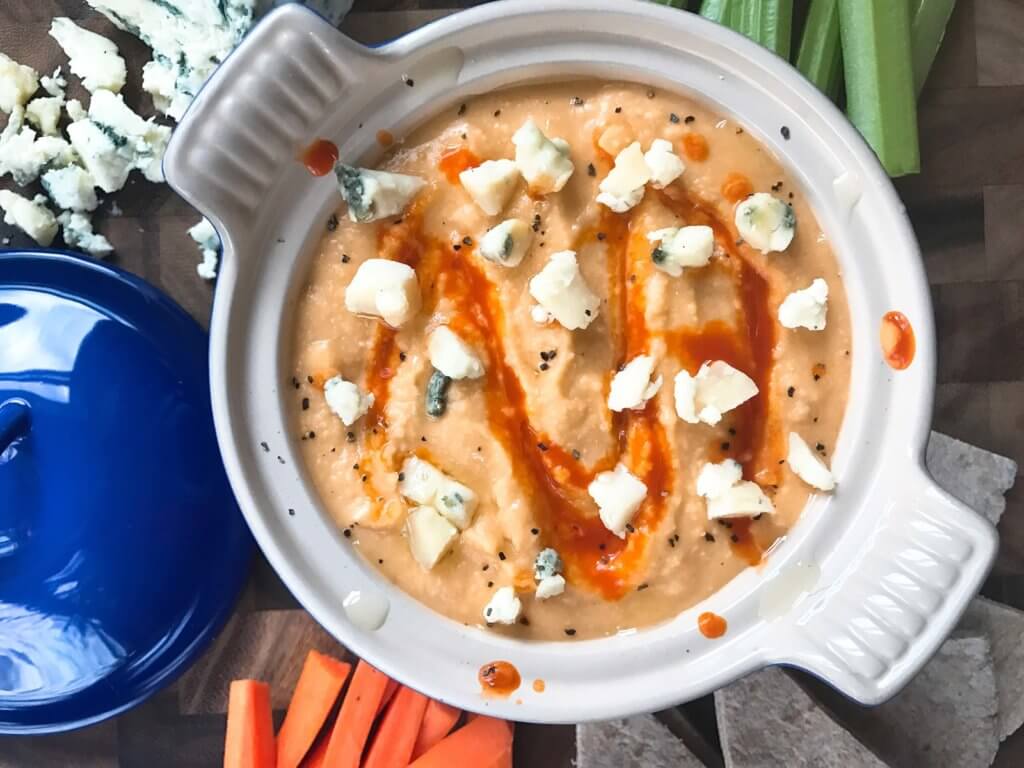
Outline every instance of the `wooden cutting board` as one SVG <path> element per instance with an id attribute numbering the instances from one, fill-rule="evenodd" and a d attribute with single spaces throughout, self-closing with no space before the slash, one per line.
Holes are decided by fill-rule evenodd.
<path id="1" fill-rule="evenodd" d="M 938 323 L 939 361 L 935 429 L 1011 457 L 1024 466 L 1024 0 L 960 0 L 945 42 L 920 104 L 923 173 L 897 184 L 923 248 Z M 298 605 L 266 563 L 259 558 L 233 620 L 206 656 L 175 685 L 121 718 L 68 735 L 0 739 L 0 768 L 173 768 L 221 764 L 227 682 L 234 677 L 257 677 L 274 683 L 276 707 L 283 707 L 307 648 L 337 649 L 337 645 Z M 194 273 L 199 254 L 184 230 L 197 220 L 193 211 L 165 187 L 133 179 L 128 188 L 103 204 L 96 222 L 118 249 L 112 261 L 163 288 L 205 326 L 213 290 Z M 140 71 L 149 54 L 137 40 L 112 28 L 78 0 L 1 0 L 0 5 L 0 50 L 44 73 L 67 63 L 46 30 L 54 15 L 66 15 L 114 38 L 128 62 L 127 101 L 134 105 L 150 103 L 140 96 Z M 381 43 L 473 1 L 452 0 L 359 0 L 341 28 L 362 42 Z M 1017 482 L 1001 525 L 1002 544 L 999 561 L 984 591 L 990 597 L 1024 609 L 1024 484 Z M 572 727 L 518 727 L 516 765 L 521 768 L 569 768 L 574 752 Z M 717 741 L 706 701 L 686 707 L 692 724 L 713 746 Z M 1024 766 L 1024 730 L 1004 743 L 997 766 Z M 10 236 L 9 248 L 32 245 L 25 236 L 0 223 L 0 241 Z"/>

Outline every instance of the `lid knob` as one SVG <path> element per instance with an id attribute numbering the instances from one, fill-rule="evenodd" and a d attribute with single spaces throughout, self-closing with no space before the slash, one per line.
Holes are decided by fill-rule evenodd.
<path id="1" fill-rule="evenodd" d="M 29 405 L 23 400 L 12 398 L 0 404 L 0 472 L 4 465 L 13 460 L 16 453 L 12 448 L 18 440 L 28 433 L 31 421 Z M 0 558 L 13 554 L 19 547 L 19 531 L 23 528 L 19 524 L 19 509 L 16 503 L 0 504 Z"/>

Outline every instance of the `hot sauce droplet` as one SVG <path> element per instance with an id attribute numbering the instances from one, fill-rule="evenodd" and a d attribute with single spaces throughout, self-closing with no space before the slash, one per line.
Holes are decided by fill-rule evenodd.
<path id="1" fill-rule="evenodd" d="M 706 637 L 710 639 L 715 639 L 724 635 L 727 629 L 727 623 L 724 618 L 711 612 L 703 612 L 698 618 L 698 627 L 701 633 Z"/>
<path id="2" fill-rule="evenodd" d="M 687 133 L 683 138 L 683 144 L 684 152 L 689 160 L 699 162 L 706 160 L 709 154 L 709 147 L 706 139 L 701 134 L 695 133 Z"/>
<path id="3" fill-rule="evenodd" d="M 724 198 L 732 203 L 736 203 L 750 196 L 753 192 L 753 186 L 749 178 L 742 174 L 735 172 L 731 172 L 726 177 L 721 187 L 721 192 Z"/>
<path id="4" fill-rule="evenodd" d="M 376 141 L 383 147 L 388 147 L 394 143 L 394 136 L 388 131 L 383 129 L 376 132 Z"/>
<path id="5" fill-rule="evenodd" d="M 446 150 L 442 155 L 437 166 L 451 184 L 459 184 L 459 175 L 462 171 L 478 166 L 481 161 L 474 153 L 464 146 Z"/>
<path id="6" fill-rule="evenodd" d="M 911 325 L 906 316 L 899 312 L 893 311 L 884 315 L 881 326 L 880 337 L 883 354 L 888 364 L 895 370 L 902 370 L 908 368 L 913 361 L 916 348 L 915 336 Z"/>
<path id="7" fill-rule="evenodd" d="M 478 672 L 478 679 L 484 694 L 500 697 L 507 697 L 521 685 L 521 677 L 515 666 L 506 661 L 494 661 L 483 665 Z"/>
<path id="8" fill-rule="evenodd" d="M 310 173 L 315 176 L 324 176 L 331 172 L 339 156 L 338 148 L 333 142 L 323 139 L 318 139 L 307 147 L 302 153 L 301 160 Z"/>
<path id="9" fill-rule="evenodd" d="M 537 679 L 533 681 L 532 686 L 533 690 L 537 693 L 543 693 L 546 688 L 546 682 L 542 679 Z"/>

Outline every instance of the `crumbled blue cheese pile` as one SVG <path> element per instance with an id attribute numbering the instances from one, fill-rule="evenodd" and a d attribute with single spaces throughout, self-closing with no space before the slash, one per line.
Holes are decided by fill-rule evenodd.
<path id="1" fill-rule="evenodd" d="M 522 220 L 501 217 L 517 192 L 543 196 L 559 194 L 575 171 L 571 148 L 565 140 L 547 136 L 529 119 L 512 136 L 511 158 L 492 158 L 460 173 L 459 180 L 469 200 L 492 220 L 479 236 L 475 257 L 501 269 L 518 269 L 532 248 L 532 228 Z M 398 474 L 398 491 L 409 505 L 404 530 L 413 557 L 425 570 L 431 570 L 457 545 L 479 502 L 477 493 L 419 457 L 408 456 Z M 582 334 L 598 316 L 601 300 L 584 279 L 574 250 L 555 251 L 529 280 L 528 292 L 537 305 L 522 307 L 539 324 L 556 322 L 568 330 Z M 655 138 L 646 150 L 635 140 L 616 154 L 613 167 L 599 183 L 595 203 L 619 215 L 640 205 L 649 187 L 659 191 L 679 181 L 687 169 L 669 141 Z M 678 418 L 688 424 L 716 426 L 724 415 L 759 395 L 757 383 L 746 373 L 721 360 L 706 360 L 694 374 L 684 369 L 676 374 L 671 392 Z M 416 270 L 399 262 L 372 258 L 362 262 L 345 291 L 347 310 L 399 329 L 421 310 Z M 359 225 L 402 214 L 427 182 L 411 176 L 336 163 L 339 196 L 347 203 L 349 219 Z M 486 374 L 487 357 L 443 323 L 430 332 L 426 346 L 433 373 L 427 386 L 426 411 L 432 418 L 444 416 L 449 385 L 476 387 Z M 703 499 L 709 520 L 759 516 L 776 512 L 769 494 L 755 482 L 744 480 L 741 465 L 731 458 L 719 463 L 706 462 L 696 477 L 696 495 Z M 586 489 L 605 528 L 623 540 L 634 532 L 633 521 L 649 495 L 648 486 L 622 461 L 611 470 L 598 473 Z M 671 280 L 709 265 L 717 254 L 713 228 L 701 225 L 657 229 L 646 233 L 652 265 Z M 735 227 L 746 244 L 766 254 L 785 251 L 794 239 L 796 222 L 792 207 L 769 193 L 757 192 L 735 206 Z M 638 354 L 612 375 L 607 401 L 609 412 L 643 411 L 652 399 L 664 395 L 659 358 Z M 820 278 L 789 295 L 778 307 L 779 325 L 797 332 L 822 331 L 826 326 L 828 285 Z M 790 432 L 786 461 L 799 480 L 826 493 L 836 487 L 832 472 L 797 433 Z M 535 557 L 533 599 L 548 600 L 564 593 L 567 585 L 559 552 L 545 547 Z M 495 585 L 482 614 L 487 625 L 516 624 L 524 606 L 518 594 L 530 591 L 521 583 Z M 364 414 L 373 397 L 347 381 L 345 408 L 333 402 L 333 393 L 325 392 L 329 405 L 348 428 Z"/>
<path id="2" fill-rule="evenodd" d="M 107 238 L 93 231 L 91 216 L 101 202 L 96 190 L 110 195 L 122 189 L 135 170 L 151 182 L 163 182 L 161 165 L 172 127 L 142 117 L 120 97 L 128 71 L 115 43 L 63 17 L 54 18 L 49 32 L 68 58 L 67 68 L 90 94 L 89 106 L 66 98 L 67 78 L 60 67 L 51 75 L 43 75 L 0 52 L 0 110 L 7 115 L 7 126 L 0 135 L 0 177 L 9 175 L 19 188 L 38 183 L 44 194 L 24 195 L 6 190 L 0 197 L 5 222 L 21 229 L 40 245 L 50 246 L 60 230 L 66 245 L 100 258 L 115 250 Z M 143 68 L 142 89 L 151 96 L 156 110 L 171 121 L 178 121 L 209 76 L 247 33 L 255 17 L 286 0 L 85 0 L 117 27 L 139 38 L 152 49 L 152 59 Z M 196 271 L 205 279 L 215 278 L 220 242 L 211 224 L 205 219 L 189 230 L 203 257 Z M 351 6 L 351 0 L 307 0 L 306 4 L 336 25 Z"/>

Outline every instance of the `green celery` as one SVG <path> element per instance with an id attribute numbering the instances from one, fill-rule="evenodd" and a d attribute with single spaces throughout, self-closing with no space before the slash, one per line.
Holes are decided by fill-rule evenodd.
<path id="1" fill-rule="evenodd" d="M 919 171 L 920 163 L 913 67 L 910 45 L 910 10 L 908 2 L 888 0 L 840 0 L 840 28 L 846 87 L 848 116 L 872 147 L 889 175 L 895 177 Z"/>
<path id="2" fill-rule="evenodd" d="M 667 6 L 679 9 L 687 9 L 687 0 L 652 0 L 653 2 Z"/>
<path id="3" fill-rule="evenodd" d="M 730 22 L 736 10 L 740 5 L 740 0 L 703 0 L 699 11 L 700 15 L 708 19 L 723 25 L 735 28 Z"/>
<path id="4" fill-rule="evenodd" d="M 956 0 L 911 0 L 911 42 L 915 88 L 915 93 L 920 94 L 940 47 L 950 18 L 955 6 Z"/>
<path id="5" fill-rule="evenodd" d="M 744 0 L 740 3 L 739 18 L 737 31 L 788 60 L 790 55 L 793 11 L 793 0 Z"/>
<path id="6" fill-rule="evenodd" d="M 838 0 L 811 0 L 796 62 L 797 69 L 833 101 L 838 100 L 842 79 L 842 57 L 840 37 Z"/>

